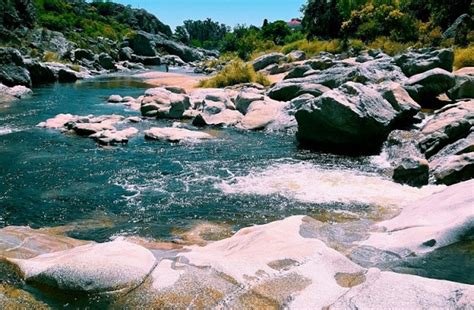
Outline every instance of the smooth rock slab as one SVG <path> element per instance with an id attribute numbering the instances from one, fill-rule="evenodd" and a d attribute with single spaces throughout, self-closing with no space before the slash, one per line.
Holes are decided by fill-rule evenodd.
<path id="1" fill-rule="evenodd" d="M 72 291 L 88 293 L 103 293 L 121 290 L 128 291 L 140 285 L 151 272 L 155 266 L 155 258 L 150 251 L 138 245 L 122 241 L 115 241 L 99 244 L 92 244 L 81 246 L 65 251 L 41 255 L 34 258 L 25 260 L 17 259 L 11 259 L 22 271 L 26 280 L 33 283 L 67 291 Z"/>
<path id="2" fill-rule="evenodd" d="M 202 140 L 211 139 L 214 137 L 209 134 L 203 132 L 188 130 L 189 129 L 166 127 L 168 128 L 159 128 L 155 127 L 145 131 L 145 138 L 155 140 L 175 142 L 179 142 L 185 140 L 191 140 L 189 141 L 198 140 Z"/>
<path id="3" fill-rule="evenodd" d="M 133 127 L 129 128 L 125 129 L 117 131 L 118 130 L 105 130 L 97 133 L 90 136 L 92 138 L 102 145 L 112 145 L 121 143 L 123 144 L 128 143 L 128 139 L 138 134 L 139 130 Z"/>
<path id="4" fill-rule="evenodd" d="M 415 254 L 419 255 L 457 242 L 467 235 L 474 227 L 474 190 L 474 179 L 451 186 L 440 192 L 413 202 L 407 205 L 397 217 L 380 223 L 376 225 L 385 232 L 375 232 L 370 235 L 369 239 L 359 244 L 366 246 L 371 246 L 382 250 L 396 253 L 403 257 Z"/>

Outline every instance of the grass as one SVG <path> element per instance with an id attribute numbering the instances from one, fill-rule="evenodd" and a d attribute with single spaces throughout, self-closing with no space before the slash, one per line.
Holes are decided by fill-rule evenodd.
<path id="1" fill-rule="evenodd" d="M 309 41 L 306 39 L 287 44 L 280 48 L 280 51 L 285 54 L 295 50 L 301 50 L 305 52 L 310 57 L 315 55 L 323 51 L 333 53 L 339 53 L 343 51 L 342 41 L 338 39 L 330 40 L 315 40 Z"/>
<path id="2" fill-rule="evenodd" d="M 54 52 L 48 51 L 46 51 L 43 56 L 43 60 L 46 62 L 59 62 L 60 60 L 60 58 L 58 54 Z"/>
<path id="3" fill-rule="evenodd" d="M 241 60 L 234 60 L 224 67 L 222 71 L 215 76 L 205 80 L 203 80 L 199 83 L 199 87 L 210 88 L 223 88 L 223 87 L 235 85 L 243 83 L 258 83 L 267 87 L 270 83 L 266 76 L 261 73 L 256 73 L 251 65 L 246 63 Z"/>
<path id="4" fill-rule="evenodd" d="M 469 47 L 465 48 L 456 48 L 455 51 L 455 55 L 454 66 L 457 70 L 458 69 L 465 67 L 474 67 L 474 44 L 471 44 Z"/>

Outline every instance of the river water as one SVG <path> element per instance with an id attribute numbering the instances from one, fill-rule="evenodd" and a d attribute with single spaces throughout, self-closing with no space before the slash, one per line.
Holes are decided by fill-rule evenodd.
<path id="1" fill-rule="evenodd" d="M 433 187 L 418 189 L 393 183 L 385 173 L 382 157 L 366 157 L 354 158 L 314 153 L 299 148 L 292 133 L 247 132 L 234 129 L 212 130 L 217 139 L 199 143 L 175 144 L 145 140 L 142 133 L 131 139 L 128 145 L 109 148 L 100 147 L 93 140 L 35 127 L 38 123 L 61 113 L 84 115 L 120 114 L 125 116 L 140 115 L 119 104 L 108 104 L 105 99 L 112 94 L 137 97 L 151 86 L 129 76 L 111 76 L 82 81 L 72 84 L 54 84 L 35 89 L 32 98 L 0 106 L 0 226 L 17 225 L 28 225 L 35 228 L 91 221 L 94 225 L 81 225 L 69 232 L 72 237 L 103 242 L 117 236 L 135 235 L 166 240 L 175 239 L 175 230 L 187 230 L 202 222 L 225 224 L 235 230 L 241 227 L 264 223 L 296 214 L 307 214 L 330 221 L 373 216 L 381 208 L 398 207 L 404 203 L 429 194 L 437 189 Z M 171 126 L 172 121 L 149 119 L 135 126 L 141 130 L 153 127 Z"/>

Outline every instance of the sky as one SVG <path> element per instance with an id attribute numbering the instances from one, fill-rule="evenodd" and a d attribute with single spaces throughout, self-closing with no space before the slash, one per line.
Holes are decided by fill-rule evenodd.
<path id="1" fill-rule="evenodd" d="M 173 30 L 185 20 L 190 19 L 194 20 L 210 18 L 230 26 L 234 26 L 238 24 L 255 25 L 260 26 L 266 17 L 269 21 L 280 20 L 289 20 L 292 18 L 301 16 L 300 9 L 302 5 L 307 1 L 303 0 L 113 0 L 113 2 L 129 5 L 136 8 L 142 8 L 154 14 L 164 23 L 170 25 Z"/>

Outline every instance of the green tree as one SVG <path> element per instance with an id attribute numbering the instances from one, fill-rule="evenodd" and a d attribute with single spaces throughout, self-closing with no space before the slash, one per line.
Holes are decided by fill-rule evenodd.
<path id="1" fill-rule="evenodd" d="M 340 31 L 342 19 L 338 9 L 338 0 L 308 0 L 308 3 L 302 7 L 302 12 L 304 16 L 302 22 L 303 28 L 308 34 L 308 38 L 319 37 L 337 37 Z"/>
<path id="2" fill-rule="evenodd" d="M 285 21 L 280 20 L 270 23 L 268 23 L 262 27 L 262 35 L 263 39 L 272 40 L 275 44 L 280 45 L 278 44 L 283 44 L 286 37 L 290 35 L 291 35 L 292 32 L 288 25 Z"/>

